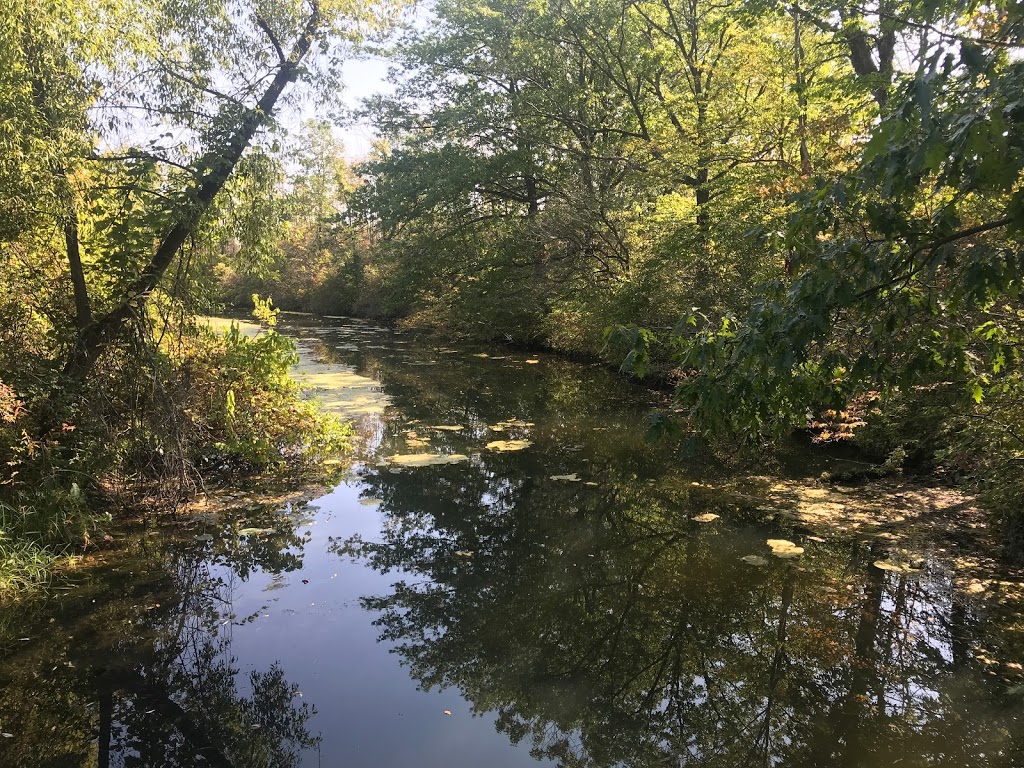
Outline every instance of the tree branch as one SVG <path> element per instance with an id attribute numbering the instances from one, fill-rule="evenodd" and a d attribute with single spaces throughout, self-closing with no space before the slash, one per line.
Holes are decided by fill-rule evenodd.
<path id="1" fill-rule="evenodd" d="M 257 24 L 264 32 L 267 36 L 272 44 L 278 56 L 280 62 L 283 66 L 287 60 L 281 45 L 273 31 L 266 20 L 257 14 L 256 19 Z"/>

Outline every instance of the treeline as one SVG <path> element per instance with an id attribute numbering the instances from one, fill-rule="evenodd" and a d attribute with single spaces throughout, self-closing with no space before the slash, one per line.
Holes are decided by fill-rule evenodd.
<path id="1" fill-rule="evenodd" d="M 339 253 L 321 286 L 339 286 L 294 302 L 294 308 L 377 314 L 456 336 L 506 340 L 604 356 L 641 373 L 652 368 L 673 381 L 689 428 L 711 445 L 724 441 L 758 448 L 795 429 L 811 429 L 819 439 L 849 439 L 892 469 L 907 459 L 983 490 L 989 502 L 1013 518 L 1024 490 L 1024 421 L 1020 360 L 1024 136 L 1024 67 L 1020 5 L 1008 2 L 742 2 L 738 0 L 556 0 L 544 3 L 443 0 L 432 5 L 429 23 L 412 24 L 386 49 L 394 64 L 395 93 L 370 100 L 359 115 L 376 126 L 381 138 L 345 196 L 344 223 L 335 233 Z M 278 279 L 244 286 L 286 295 L 295 265 L 314 263 L 306 252 L 281 260 Z"/>
<path id="2" fill-rule="evenodd" d="M 348 226 L 335 230 L 337 244 L 361 231 L 364 248 L 336 259 L 336 273 L 346 264 L 352 280 L 365 279 L 356 294 L 332 292 L 332 309 L 371 312 L 478 338 L 507 338 L 593 354 L 601 351 L 607 326 L 622 322 L 667 331 L 693 306 L 711 314 L 740 306 L 756 294 L 756 285 L 785 274 L 787 255 L 751 231 L 780 235 L 793 208 L 792 194 L 813 185 L 812 172 L 850 169 L 877 113 L 874 93 L 893 76 L 891 60 L 880 73 L 856 75 L 841 32 L 823 33 L 819 16 L 799 8 L 757 8 L 741 3 L 666 3 L 436 3 L 429 26 L 409 30 L 388 52 L 395 62 L 396 94 L 367 104 L 361 115 L 381 134 L 372 158 L 356 167 L 357 188 L 343 194 Z M 245 283 L 272 291 L 283 307 L 292 303 L 291 275 L 316 262 L 318 245 L 290 254 L 296 243 L 286 235 L 271 279 Z M 311 310 L 324 300 L 308 299 Z"/>

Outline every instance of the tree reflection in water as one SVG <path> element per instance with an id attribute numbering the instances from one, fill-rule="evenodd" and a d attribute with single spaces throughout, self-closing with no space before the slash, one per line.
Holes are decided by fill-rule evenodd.
<path id="1" fill-rule="evenodd" d="M 232 627 L 251 618 L 232 614 L 233 587 L 253 569 L 273 572 L 301 567 L 301 539 L 286 524 L 270 537 L 229 537 L 212 553 L 211 545 L 164 548 L 111 569 L 79 588 L 49 624 L 34 624 L 38 618 L 53 615 L 54 605 L 24 606 L 3 633 L 7 653 L 0 663 L 0 724 L 18 736 L 0 744 L 0 764 L 34 766 L 214 766 L 218 768 L 287 768 L 298 765 L 301 751 L 318 747 L 319 737 L 311 735 L 307 726 L 316 709 L 303 701 L 278 664 L 241 678 L 232 649 Z M 33 636 L 19 644 L 11 639 L 13 630 Z"/>
<path id="2" fill-rule="evenodd" d="M 700 510 L 674 509 L 635 478 L 606 467 L 600 489 L 537 479 L 510 482 L 499 455 L 485 455 L 471 465 L 430 467 L 399 475 L 369 470 L 366 495 L 381 499 L 389 521 L 379 543 L 353 538 L 335 545 L 338 554 L 363 558 L 378 571 L 400 573 L 390 594 L 364 597 L 382 633 L 425 688 L 457 686 L 478 712 L 497 712 L 497 727 L 515 741 L 529 739 L 535 755 L 568 766 L 769 766 L 1024 765 L 1019 702 L 974 659 L 981 616 L 954 594 L 951 574 L 937 566 L 919 575 L 885 572 L 871 565 L 880 556 L 872 544 L 854 541 L 819 545 L 801 562 L 775 560 L 762 570 L 742 561 L 742 556 L 763 547 L 765 531 L 757 527 L 702 526 L 687 519 Z"/>

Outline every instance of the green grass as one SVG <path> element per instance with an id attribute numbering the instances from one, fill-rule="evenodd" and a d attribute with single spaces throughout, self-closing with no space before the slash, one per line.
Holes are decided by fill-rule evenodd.
<path id="1" fill-rule="evenodd" d="M 61 555 L 33 541 L 8 539 L 4 532 L 0 532 L 0 598 L 24 593 L 48 584 L 55 564 L 61 559 Z"/>
<path id="2" fill-rule="evenodd" d="M 80 542 L 89 521 L 85 518 L 79 493 L 74 492 L 39 493 L 17 505 L 0 502 L 0 599 L 23 593 L 48 584 L 54 567 L 71 552 L 76 541 Z"/>

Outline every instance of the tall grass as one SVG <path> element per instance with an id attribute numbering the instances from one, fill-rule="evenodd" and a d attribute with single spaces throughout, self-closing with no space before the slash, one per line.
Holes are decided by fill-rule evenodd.
<path id="1" fill-rule="evenodd" d="M 54 567 L 62 560 L 68 558 L 76 546 L 80 546 L 95 521 L 86 511 L 83 495 L 73 483 L 70 490 L 45 492 L 41 489 L 23 503 L 16 505 L 0 502 L 0 600 L 48 584 Z"/>

